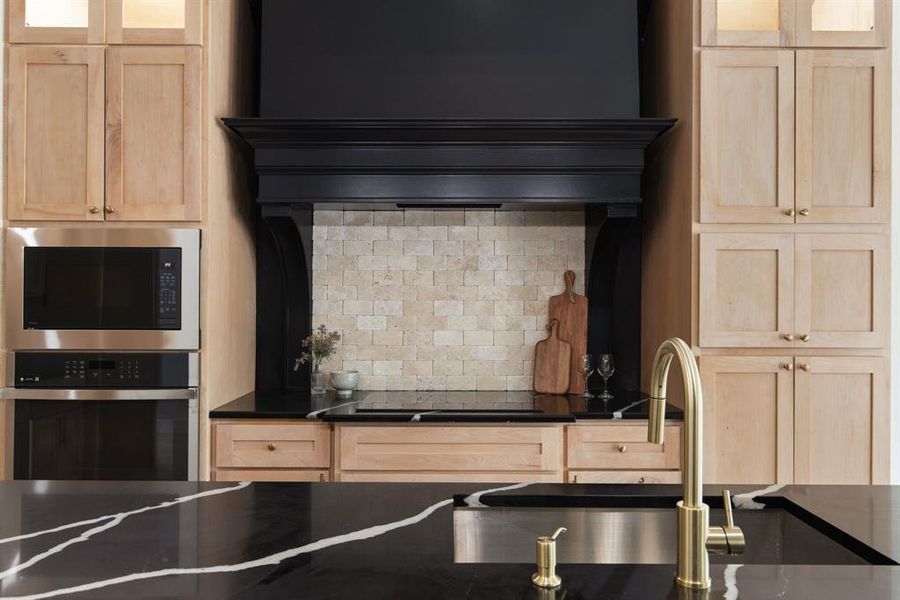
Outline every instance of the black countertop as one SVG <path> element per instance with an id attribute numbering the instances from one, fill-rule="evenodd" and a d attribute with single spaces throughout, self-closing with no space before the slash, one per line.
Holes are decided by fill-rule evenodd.
<path id="1" fill-rule="evenodd" d="M 485 484 L 329 484 L 152 482 L 0 482 L 0 598 L 190 598 L 267 600 L 288 598 L 445 599 L 652 599 L 656 598 L 799 599 L 887 599 L 900 597 L 900 566 L 797 565 L 723 564 L 711 565 L 712 589 L 707 593 L 685 593 L 673 585 L 674 565 L 559 564 L 563 587 L 549 594 L 530 586 L 534 564 L 455 564 L 453 505 L 474 506 L 538 500 L 547 504 L 602 503 L 617 495 L 619 501 L 675 503 L 680 486 L 533 485 L 496 493 L 476 494 L 496 486 Z M 757 503 L 786 502 L 816 518 L 827 520 L 838 536 L 854 537 L 893 564 L 900 559 L 900 487 L 788 486 L 763 496 L 751 492 Z M 751 521 L 747 509 L 736 509 L 735 521 Z M 714 505 L 719 489 L 707 488 L 707 501 Z"/>
<path id="2" fill-rule="evenodd" d="M 329 422 L 534 422 L 569 423 L 584 419 L 646 419 L 648 410 L 647 395 L 638 392 L 621 393 L 608 402 L 576 396 L 545 395 L 524 392 L 361 391 L 355 392 L 351 398 L 340 399 L 330 391 L 326 395 L 312 396 L 307 393 L 250 393 L 209 412 L 211 418 L 320 419 Z M 682 419 L 681 409 L 667 405 L 667 419 Z"/>

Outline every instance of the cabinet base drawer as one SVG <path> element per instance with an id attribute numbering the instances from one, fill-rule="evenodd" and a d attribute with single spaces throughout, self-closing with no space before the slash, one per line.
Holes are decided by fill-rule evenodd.
<path id="1" fill-rule="evenodd" d="M 566 481 L 570 483 L 597 483 L 620 484 L 682 484 L 682 473 L 678 471 L 568 471 Z"/>
<path id="2" fill-rule="evenodd" d="M 211 481 L 226 482 L 255 481 L 284 482 L 330 482 L 330 474 L 328 470 L 305 470 L 283 469 L 216 469 L 211 472 Z"/>
<path id="3" fill-rule="evenodd" d="M 334 481 L 347 482 L 361 482 L 440 483 L 445 482 L 450 483 L 461 482 L 484 483 L 563 483 L 563 477 L 561 472 L 546 473 L 510 472 L 473 472 L 469 473 L 455 472 L 355 472 L 351 471 L 337 473 Z"/>
<path id="4" fill-rule="evenodd" d="M 213 435 L 215 442 L 214 468 L 307 469 L 314 468 L 329 469 L 331 461 L 331 433 L 328 425 L 317 423 L 277 422 L 213 423 Z"/>
<path id="5" fill-rule="evenodd" d="M 646 423 L 632 425 L 597 425 L 569 426 L 568 431 L 567 446 L 568 468 L 576 470 L 679 470 L 680 464 L 681 425 L 666 425 L 663 445 L 654 444 L 647 441 L 647 427 Z"/>

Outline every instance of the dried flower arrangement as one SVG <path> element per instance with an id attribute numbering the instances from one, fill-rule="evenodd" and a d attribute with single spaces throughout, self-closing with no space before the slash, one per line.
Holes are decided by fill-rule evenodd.
<path id="1" fill-rule="evenodd" d="M 324 324 L 321 324 L 311 335 L 302 340 L 301 345 L 305 349 L 296 360 L 295 365 L 295 370 L 299 369 L 299 365 L 311 362 L 313 372 L 319 371 L 322 362 L 326 360 L 334 354 L 337 348 L 337 345 L 341 338 L 341 334 L 336 331 L 329 331 Z"/>

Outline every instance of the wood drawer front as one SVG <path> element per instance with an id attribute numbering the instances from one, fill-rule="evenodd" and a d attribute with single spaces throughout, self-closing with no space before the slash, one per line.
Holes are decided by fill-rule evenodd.
<path id="1" fill-rule="evenodd" d="M 328 470 L 306 470 L 284 469 L 217 469 L 212 472 L 212 480 L 222 482 L 258 481 L 281 482 L 330 482 L 330 474 Z"/>
<path id="2" fill-rule="evenodd" d="M 339 427 L 340 470 L 367 471 L 447 471 L 451 472 L 506 471 L 559 471 L 562 467 L 562 427 L 519 427 L 506 425 L 501 427 L 419 426 L 379 427 Z"/>
<path id="3" fill-rule="evenodd" d="M 592 483 L 629 484 L 682 484 L 682 471 L 569 471 L 567 478 L 567 483 Z"/>
<path id="4" fill-rule="evenodd" d="M 331 445 L 330 430 L 328 426 L 316 423 L 243 423 L 215 424 L 215 467 L 257 468 L 329 468 L 331 459 Z"/>
<path id="5" fill-rule="evenodd" d="M 562 471 L 549 473 L 535 472 L 399 472 L 374 471 L 343 471 L 336 476 L 336 481 L 345 482 L 381 482 L 414 483 L 454 483 L 458 482 L 477 483 L 563 483 Z"/>
<path id="6" fill-rule="evenodd" d="M 568 468 L 573 469 L 630 469 L 634 470 L 655 469 L 676 470 L 680 468 L 680 451 L 681 433 L 679 425 L 666 425 L 665 430 L 665 439 L 662 445 L 653 444 L 647 441 L 647 425 L 643 423 L 639 425 L 591 426 L 569 426 L 568 431 Z"/>

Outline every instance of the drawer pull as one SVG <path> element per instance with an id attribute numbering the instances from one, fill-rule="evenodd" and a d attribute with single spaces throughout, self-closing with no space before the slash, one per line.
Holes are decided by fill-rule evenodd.
<path id="1" fill-rule="evenodd" d="M 811 365 L 807 363 L 803 363 L 805 364 L 801 364 L 800 367 L 803 371 L 808 372 L 812 371 L 811 370 Z"/>
<path id="2" fill-rule="evenodd" d="M 324 473 L 320 473 L 319 476 L 319 482 L 324 482 L 326 481 Z"/>
<path id="3" fill-rule="evenodd" d="M 269 443 L 267 447 L 269 451 L 275 451 L 276 449 L 276 445 L 273 443 Z"/>
<path id="4" fill-rule="evenodd" d="M 576 473 L 573 477 L 573 483 L 578 483 L 578 476 Z"/>
<path id="5" fill-rule="evenodd" d="M 800 336 L 800 340 L 803 342 L 808 342 L 810 339 L 810 335 L 808 334 L 804 334 Z"/>
<path id="6" fill-rule="evenodd" d="M 638 481 L 638 483 L 642 484 L 645 483 L 645 477 L 643 476 L 641 476 Z"/>
<path id="7" fill-rule="evenodd" d="M 781 365 L 783 369 L 789 371 L 793 371 L 794 367 L 794 365 L 793 364 L 788 362 L 789 363 L 784 363 Z"/>
<path id="8" fill-rule="evenodd" d="M 782 338 L 787 341 L 793 341 L 794 339 L 794 335 L 789 333 L 785 333 L 787 334 L 782 334 Z"/>
<path id="9" fill-rule="evenodd" d="M 622 453 L 626 452 L 627 448 L 627 446 L 623 444 L 619 444 L 617 448 L 620 453 Z"/>
<path id="10" fill-rule="evenodd" d="M 790 208 L 786 210 L 785 209 L 784 214 L 790 217 L 794 217 L 796 213 L 795 209 L 794 208 Z"/>
<path id="11" fill-rule="evenodd" d="M 803 208 L 798 211 L 800 216 L 807 216 L 810 214 L 810 210 L 807 208 Z"/>

